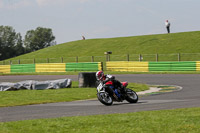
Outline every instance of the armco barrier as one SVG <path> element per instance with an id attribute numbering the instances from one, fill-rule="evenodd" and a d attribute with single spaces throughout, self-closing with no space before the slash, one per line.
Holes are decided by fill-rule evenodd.
<path id="1" fill-rule="evenodd" d="M 46 63 L 42 64 L 36 64 L 36 71 L 34 72 L 65 72 L 65 63 Z"/>
<path id="2" fill-rule="evenodd" d="M 11 73 L 23 73 L 28 72 L 32 73 L 30 72 L 35 72 L 35 64 L 21 64 L 17 65 L 11 65 L 10 69 L 11 67 Z"/>
<path id="3" fill-rule="evenodd" d="M 66 71 L 95 71 L 102 70 L 102 63 L 100 62 L 92 62 L 90 63 L 66 63 Z"/>
<path id="4" fill-rule="evenodd" d="M 149 71 L 196 71 L 196 63 L 195 61 L 191 62 L 193 61 L 190 61 L 186 62 L 149 62 Z"/>
<path id="5" fill-rule="evenodd" d="M 106 70 L 109 71 L 120 71 L 139 72 L 144 72 L 163 71 L 200 71 L 200 61 L 195 61 L 175 62 L 141 62 L 123 61 L 116 61 L 112 62 L 106 62 Z M 89 63 L 54 63 L 34 64 L 29 64 L 9 65 L 0 65 L 0 73 L 13 73 L 40 72 L 57 72 L 76 71 L 95 71 L 102 70 L 102 66 L 103 66 L 101 62 L 93 62 Z"/>
<path id="6" fill-rule="evenodd" d="M 123 71 L 138 72 L 148 72 L 148 62 L 138 62 L 120 61 L 118 62 L 106 62 L 106 70 L 109 71 Z"/>
<path id="7" fill-rule="evenodd" d="M 200 71 L 200 61 L 197 61 L 196 64 L 196 71 Z"/>
<path id="8" fill-rule="evenodd" d="M 34 64 L 27 64 L 9 65 L 0 65 L 0 73 L 24 73 L 41 72 L 58 72 L 75 71 L 95 71 L 102 70 L 102 63 L 100 62 L 92 62 L 90 63 L 52 63 Z"/>
<path id="9" fill-rule="evenodd" d="M 200 71 L 200 61 L 194 61 L 176 62 L 137 62 L 119 61 L 117 62 L 106 62 L 106 69 L 109 71 L 123 71 L 140 72 L 145 72 L 162 71 Z"/>
<path id="10" fill-rule="evenodd" d="M 10 65 L 0 65 L 0 73 L 10 73 Z"/>

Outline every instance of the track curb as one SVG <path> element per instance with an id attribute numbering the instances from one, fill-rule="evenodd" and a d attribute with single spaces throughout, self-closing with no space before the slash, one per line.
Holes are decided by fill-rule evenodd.
<path id="1" fill-rule="evenodd" d="M 156 85 L 151 87 L 149 88 L 151 89 L 139 92 L 135 92 L 140 96 L 149 95 L 153 95 L 157 94 L 166 93 L 177 91 L 183 90 L 182 89 L 182 87 L 181 86 L 173 85 Z"/>

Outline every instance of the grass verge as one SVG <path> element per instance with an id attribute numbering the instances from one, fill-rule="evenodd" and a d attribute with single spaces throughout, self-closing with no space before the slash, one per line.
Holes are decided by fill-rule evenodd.
<path id="1" fill-rule="evenodd" d="M 39 104 L 46 103 L 65 102 L 73 101 L 78 100 L 84 100 L 94 98 L 96 98 L 96 88 L 78 88 L 78 83 L 77 81 L 73 81 L 72 86 L 72 88 L 57 89 L 47 90 L 28 90 L 10 91 L 0 92 L 0 96 L 1 98 L 0 103 L 0 107 L 16 106 L 23 105 Z M 140 91 L 147 90 L 148 88 L 148 86 L 143 84 L 129 83 L 128 89 L 129 88 L 130 88 L 136 91 Z"/>
<path id="2" fill-rule="evenodd" d="M 166 133 L 198 133 L 200 128 L 200 108 L 188 108 L 186 109 L 165 110 L 159 111 L 150 111 L 140 112 L 121 114 L 98 115 L 90 116 L 83 116 L 67 117 L 50 119 L 46 119 L 28 120 L 24 121 L 12 122 L 0 123 L 0 133 L 36 133 L 40 132 L 45 133 L 65 133 L 63 132 L 72 133 L 126 133 L 131 133 L 135 132 L 144 133 L 161 133 L 159 132 Z"/>

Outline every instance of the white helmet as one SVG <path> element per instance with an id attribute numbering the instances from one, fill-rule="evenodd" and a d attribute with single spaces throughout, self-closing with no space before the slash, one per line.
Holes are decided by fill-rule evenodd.
<path id="1" fill-rule="evenodd" d="M 104 75 L 103 71 L 99 71 L 97 72 L 96 73 L 96 79 L 99 80 L 103 80 Z"/>

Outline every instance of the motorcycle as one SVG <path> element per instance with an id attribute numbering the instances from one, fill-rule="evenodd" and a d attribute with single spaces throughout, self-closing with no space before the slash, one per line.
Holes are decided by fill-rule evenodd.
<path id="1" fill-rule="evenodd" d="M 113 87 L 114 86 L 106 85 L 110 83 L 103 84 L 103 82 L 99 82 L 98 86 L 97 87 L 97 97 L 100 102 L 105 105 L 109 106 L 113 104 L 113 101 L 122 102 L 124 101 L 122 100 L 125 100 L 129 102 L 130 103 L 137 103 L 138 99 L 138 96 L 136 92 L 128 88 L 125 88 L 128 86 L 128 82 L 122 82 L 123 88 L 124 86 L 124 91 L 122 92 L 118 89 L 113 88 Z M 111 82 L 110 80 L 109 82 Z"/>

